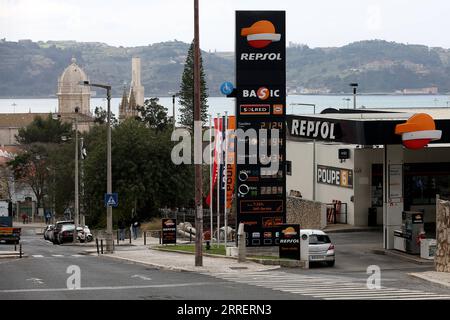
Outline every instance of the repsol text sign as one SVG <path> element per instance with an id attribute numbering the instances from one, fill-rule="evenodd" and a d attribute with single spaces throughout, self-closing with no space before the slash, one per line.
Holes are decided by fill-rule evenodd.
<path id="1" fill-rule="evenodd" d="M 330 141 L 337 141 L 340 137 L 340 128 L 339 123 L 334 122 L 325 120 L 305 119 L 292 119 L 290 127 L 290 135 L 292 136 L 311 139 Z"/>
<path id="2" fill-rule="evenodd" d="M 317 165 L 317 183 L 321 184 L 325 184 L 338 187 L 344 188 L 348 188 L 353 189 L 353 170 Z"/>

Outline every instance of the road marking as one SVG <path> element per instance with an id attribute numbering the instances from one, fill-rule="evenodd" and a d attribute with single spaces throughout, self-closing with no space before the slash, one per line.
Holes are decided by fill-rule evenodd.
<path id="1" fill-rule="evenodd" d="M 35 278 L 28 278 L 30 279 L 26 279 L 26 281 L 33 281 L 31 282 L 39 284 L 43 284 L 45 283 L 41 280 L 43 279 Z"/>
<path id="2" fill-rule="evenodd" d="M 278 271 L 263 271 L 263 272 L 218 273 L 212 275 L 217 278 L 234 282 L 262 287 L 278 291 L 329 300 L 412 300 L 450 299 L 450 295 L 445 295 L 436 293 L 405 289 L 384 287 L 378 290 L 370 290 L 365 284 L 352 278 L 331 276 L 310 276 L 298 274 L 294 274 Z"/>
<path id="3" fill-rule="evenodd" d="M 42 258 L 45 256 L 41 255 L 31 255 L 35 258 Z"/>
<path id="4" fill-rule="evenodd" d="M 73 257 L 83 257 L 83 255 L 75 254 L 73 255 L 71 256 Z"/>
<path id="5" fill-rule="evenodd" d="M 53 257 L 64 257 L 64 255 L 52 254 Z"/>
<path id="6" fill-rule="evenodd" d="M 78 289 L 58 288 L 52 288 L 20 289 L 4 290 L 0 290 L 0 293 L 17 293 L 40 292 L 56 292 L 79 291 L 90 291 L 113 290 L 134 290 L 139 289 L 162 288 L 190 287 L 197 286 L 201 286 L 223 284 L 228 284 L 229 282 L 205 282 L 201 283 L 191 283 L 169 284 L 154 285 L 136 286 L 120 286 L 112 287 L 114 286 L 104 287 L 82 287 Z"/>
<path id="7" fill-rule="evenodd" d="M 130 277 L 133 278 L 137 278 L 148 281 L 152 280 L 151 278 L 140 275 L 134 275 Z"/>

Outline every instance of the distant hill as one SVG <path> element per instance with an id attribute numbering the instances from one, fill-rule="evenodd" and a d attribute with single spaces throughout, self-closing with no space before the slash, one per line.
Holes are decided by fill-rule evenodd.
<path id="1" fill-rule="evenodd" d="M 102 43 L 91 43 L 71 41 L 59 41 L 33 42 L 26 39 L 15 43 L 0 39 L 0 97 L 48 97 L 55 96 L 58 77 L 74 56 L 92 81 L 110 83 L 113 87 L 113 94 L 119 96 L 122 92 L 124 83 L 129 83 L 131 79 L 131 56 L 141 56 L 142 72 L 142 81 L 145 88 L 146 96 L 166 96 L 178 91 L 182 72 L 189 44 L 178 41 L 173 41 L 138 47 L 115 47 Z M 376 40 L 358 42 L 337 48 L 310 48 L 304 45 L 288 47 L 287 52 L 287 84 L 290 93 L 349 93 L 349 82 L 356 82 L 360 83 L 360 92 L 373 93 L 390 93 L 405 89 L 414 89 L 437 86 L 440 93 L 450 92 L 450 50 L 417 45 L 411 45 Z M 234 79 L 234 54 L 230 52 L 202 52 L 210 95 L 219 95 L 218 88 L 223 81 Z"/>

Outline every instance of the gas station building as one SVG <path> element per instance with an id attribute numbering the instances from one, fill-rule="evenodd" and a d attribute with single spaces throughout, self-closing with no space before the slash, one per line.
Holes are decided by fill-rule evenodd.
<path id="1" fill-rule="evenodd" d="M 394 249 L 394 231 L 402 229 L 402 212 L 407 211 L 424 212 L 425 231 L 434 235 L 436 219 L 436 195 L 450 196 L 450 109 L 381 109 L 372 110 L 368 109 L 344 110 L 328 109 L 317 115 L 289 115 L 287 121 L 287 192 L 296 191 L 304 198 L 327 204 L 339 203 L 340 214 L 335 215 L 331 222 L 344 223 L 354 226 L 383 226 L 383 246 L 387 249 Z M 435 128 L 426 126 L 414 131 L 414 125 L 409 126 L 415 114 L 428 114 L 434 120 Z M 413 143 L 417 142 L 427 146 L 414 150 L 408 148 L 408 138 Z M 397 126 L 403 124 L 407 131 L 400 135 L 396 130 Z"/>

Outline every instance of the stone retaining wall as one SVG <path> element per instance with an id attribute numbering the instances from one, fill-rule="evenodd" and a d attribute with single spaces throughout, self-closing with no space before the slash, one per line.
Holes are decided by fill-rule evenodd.
<path id="1" fill-rule="evenodd" d="M 316 202 L 304 199 L 297 197 L 287 196 L 287 223 L 292 224 L 300 224 L 302 229 L 322 229 L 326 227 L 326 206 L 320 202 Z"/>
<path id="2" fill-rule="evenodd" d="M 435 267 L 438 272 L 450 272 L 450 201 L 446 201 L 438 198 L 437 200 L 436 217 L 437 218 L 436 225 L 436 235 L 437 245 L 435 259 Z"/>

